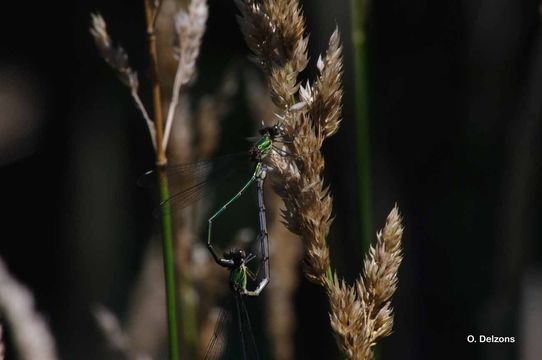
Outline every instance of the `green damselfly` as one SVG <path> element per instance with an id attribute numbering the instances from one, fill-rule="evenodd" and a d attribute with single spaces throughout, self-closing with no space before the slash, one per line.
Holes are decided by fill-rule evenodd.
<path id="1" fill-rule="evenodd" d="M 259 130 L 260 136 L 251 147 L 248 152 L 228 155 L 210 160 L 204 160 L 197 163 L 168 166 L 167 171 L 171 183 L 185 183 L 182 189 L 160 204 L 161 207 L 167 207 L 173 211 L 181 209 L 193 203 L 208 194 L 214 183 L 223 181 L 232 174 L 238 165 L 248 160 L 254 164 L 252 174 L 239 191 L 214 213 L 208 220 L 208 227 L 207 246 L 216 263 L 224 267 L 212 244 L 212 226 L 214 221 L 233 203 L 242 196 L 250 186 L 256 183 L 258 206 L 258 219 L 259 231 L 257 240 L 261 245 L 261 253 L 266 259 L 268 255 L 266 219 L 264 200 L 264 184 L 267 174 L 270 169 L 269 165 L 265 162 L 272 151 L 284 156 L 284 151 L 276 147 L 275 143 L 285 143 L 282 127 L 279 123 L 273 126 L 265 127 Z M 149 171 L 138 181 L 143 186 L 156 183 L 154 171 Z M 254 290 L 256 297 L 267 284 L 268 279 L 261 286 Z M 264 279 L 269 277 L 269 272 L 266 266 Z"/>
<path id="2" fill-rule="evenodd" d="M 264 183 L 270 167 L 265 161 L 273 151 L 280 155 L 286 155 L 283 149 L 276 147 L 275 143 L 286 143 L 280 123 L 270 127 L 264 127 L 258 131 L 260 136 L 251 147 L 248 153 L 229 155 L 213 160 L 208 160 L 195 163 L 168 167 L 168 174 L 171 180 L 189 184 L 160 205 L 169 207 L 173 211 L 186 207 L 206 194 L 209 183 L 222 181 L 236 168 L 233 164 L 242 159 L 249 160 L 254 164 L 252 174 L 238 192 L 208 218 L 207 247 L 216 263 L 230 271 L 230 286 L 233 291 L 236 304 L 238 324 L 242 345 L 244 359 L 255 358 L 247 350 L 247 343 L 255 345 L 247 310 L 244 302 L 245 297 L 258 297 L 270 280 L 268 235 L 266 221 L 266 210 L 264 202 Z M 243 195 L 254 183 L 256 183 L 258 208 L 258 230 L 257 243 L 260 248 L 258 261 L 263 268 L 263 277 L 252 290 L 247 288 L 247 276 L 251 273 L 245 265 L 257 257 L 251 253 L 247 257 L 243 250 L 227 250 L 222 257 L 217 253 L 212 243 L 212 224 L 229 206 Z M 216 330 L 220 330 L 220 320 Z M 150 172 L 143 177 L 147 177 L 153 173 Z M 208 348 L 213 349 L 212 342 Z"/>
<path id="3" fill-rule="evenodd" d="M 245 250 L 235 249 L 225 252 L 224 257 L 221 261 L 221 265 L 229 269 L 230 273 L 229 280 L 229 284 L 234 296 L 238 335 L 240 340 L 241 351 L 243 360 L 253 360 L 259 358 L 258 352 L 250 319 L 246 306 L 245 299 L 248 296 L 257 296 L 255 292 L 248 290 L 247 286 L 249 278 L 254 279 L 258 276 L 253 274 L 246 265 L 257 257 L 252 254 L 246 255 Z M 230 319 L 230 315 L 227 310 L 223 309 L 220 314 L 212 337 L 207 348 L 204 359 L 207 360 L 218 360 L 222 353 L 224 342 L 224 332 Z M 262 261 L 259 265 L 263 265 L 266 261 Z M 231 358 L 232 354 L 226 354 Z"/>

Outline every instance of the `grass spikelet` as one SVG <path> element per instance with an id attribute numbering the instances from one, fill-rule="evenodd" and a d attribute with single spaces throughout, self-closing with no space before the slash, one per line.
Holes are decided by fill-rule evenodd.
<path id="1" fill-rule="evenodd" d="M 388 216 L 383 231 L 377 232 L 377 241 L 375 245 L 371 246 L 369 253 L 364 262 L 364 270 L 365 286 L 367 293 L 374 304 L 375 308 L 380 308 L 385 302 L 389 300 L 395 291 L 397 286 L 397 272 L 402 259 L 400 243 L 402 237 L 403 229 L 397 206 L 395 206 Z"/>
<path id="2" fill-rule="evenodd" d="M 324 58 L 320 57 L 317 63 L 317 67 L 319 71 L 319 75 L 313 87 L 313 94 L 310 108 L 311 118 L 315 125 L 319 127 L 318 131 L 326 138 L 334 134 L 339 128 L 342 105 L 343 89 L 342 91 L 341 80 L 343 69 L 342 54 L 342 50 L 338 28 L 336 28 L 329 41 L 328 49 Z"/>
<path id="3" fill-rule="evenodd" d="M 284 60 L 283 65 L 291 65 L 293 72 L 300 72 L 307 66 L 307 39 L 304 38 L 305 24 L 301 9 L 297 0 L 273 0 L 263 2 L 263 6 L 264 10 L 276 27 L 276 31 L 280 38 L 280 45 L 277 50 L 281 53 Z"/>
<path id="4" fill-rule="evenodd" d="M 205 32 L 208 13 L 208 6 L 206 0 L 192 0 L 189 5 L 187 10 L 180 10 L 176 15 L 174 20 L 175 24 L 175 31 L 174 56 L 179 60 L 180 78 L 181 85 L 188 83 L 193 77 L 196 71 L 196 61 L 200 51 L 202 39 Z"/>
<path id="5" fill-rule="evenodd" d="M 259 4 L 251 0 L 234 0 L 242 15 L 237 17 L 241 30 L 244 35 L 247 44 L 254 54 L 256 61 L 267 74 L 274 66 L 283 66 L 285 60 L 280 50 L 280 38 L 277 32 L 277 26 Z"/>
<path id="6" fill-rule="evenodd" d="M 370 337 L 366 334 L 370 332 L 368 325 L 367 311 L 365 311 L 363 302 L 359 298 L 355 288 L 348 285 L 335 274 L 327 289 L 331 308 L 330 321 L 336 339 L 341 351 L 345 354 L 348 359 L 367 359 L 369 355 L 369 345 L 366 340 Z"/>
<path id="7" fill-rule="evenodd" d="M 298 90 L 297 76 L 305 68 L 308 62 L 307 47 L 308 38 L 304 37 L 305 23 L 297 0 L 282 0 L 257 2 L 252 0 L 235 0 L 241 12 L 239 22 L 247 44 L 254 54 L 258 63 L 267 75 L 272 98 L 275 105 L 281 109 L 286 110 L 296 103 L 291 101 Z"/>
<path id="8" fill-rule="evenodd" d="M 175 17 L 175 38 L 173 52 L 178 61 L 171 99 L 166 120 L 163 141 L 163 147 L 167 149 L 167 146 L 182 86 L 188 84 L 193 78 L 196 72 L 196 61 L 200 51 L 202 39 L 205 32 L 208 13 L 208 6 L 206 0 L 192 0 L 188 6 L 188 10 L 180 10 Z"/>
<path id="9" fill-rule="evenodd" d="M 121 46 L 114 46 L 112 41 L 107 31 L 106 22 L 100 14 L 96 13 L 97 14 L 91 14 L 91 23 L 90 32 L 101 55 L 108 65 L 118 73 L 119 77 L 124 84 L 129 87 L 131 91 L 137 91 L 139 84 L 137 74 L 129 65 L 128 56 Z"/>

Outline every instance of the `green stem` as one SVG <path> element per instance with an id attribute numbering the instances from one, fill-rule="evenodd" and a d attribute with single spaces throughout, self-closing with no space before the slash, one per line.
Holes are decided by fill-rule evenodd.
<path id="1" fill-rule="evenodd" d="M 166 293 L 167 318 L 168 328 L 169 360 L 179 360 L 178 338 L 176 302 L 175 285 L 175 279 L 173 247 L 172 225 L 170 208 L 167 202 L 161 208 L 161 226 L 163 246 L 163 256 Z M 160 203 L 169 198 L 168 179 L 164 170 L 159 169 L 159 177 Z"/>
<path id="2" fill-rule="evenodd" d="M 356 148 L 357 154 L 358 181 L 359 183 L 358 193 L 359 199 L 359 206 L 361 218 L 360 225 L 362 257 L 366 254 L 370 247 L 373 236 L 371 202 L 370 142 L 369 131 L 368 98 L 367 87 L 367 70 L 366 41 L 364 29 L 365 16 L 364 11 L 364 0 L 351 0 L 351 31 L 354 61 L 355 103 L 355 112 L 357 144 Z M 377 349 L 375 346 L 374 351 L 374 359 L 378 358 Z"/>
<path id="3" fill-rule="evenodd" d="M 179 267 L 179 281 L 180 303 L 180 308 L 181 324 L 183 332 L 183 345 L 188 359 L 197 359 L 198 343 L 198 335 L 196 313 L 195 309 L 196 305 L 192 296 L 191 295 L 194 290 L 191 286 L 189 280 L 184 272 L 183 272 L 181 267 Z"/>
<path id="4" fill-rule="evenodd" d="M 153 109 L 153 117 L 155 129 L 156 159 L 156 163 L 158 175 L 160 199 L 161 203 L 169 198 L 169 194 L 168 181 L 166 169 L 167 160 L 164 147 L 162 143 L 163 139 L 163 123 L 162 119 L 160 85 L 158 73 L 158 59 L 156 45 L 156 37 L 154 25 L 155 14 L 153 5 L 150 0 L 144 0 L 144 4 L 145 16 L 151 85 L 151 89 Z M 179 360 L 178 335 L 177 324 L 175 274 L 173 256 L 173 243 L 171 213 L 166 201 L 166 205 L 161 207 L 161 225 L 163 245 L 164 273 L 166 289 L 166 299 L 168 330 L 169 360 Z"/>
<path id="5" fill-rule="evenodd" d="M 331 265 L 327 265 L 329 266 L 326 269 L 326 278 L 329 284 L 330 282 L 330 285 L 333 281 L 333 275 Z"/>
<path id="6" fill-rule="evenodd" d="M 367 251 L 371 243 L 373 231 L 372 227 L 371 196 L 370 157 L 369 123 L 367 107 L 368 104 L 366 87 L 367 83 L 366 74 L 365 36 L 363 27 L 364 23 L 364 0 L 351 0 L 351 23 L 352 41 L 354 60 L 355 106 L 356 131 L 357 139 L 357 162 L 359 189 L 358 193 L 359 199 L 359 207 L 361 215 L 361 242 L 363 253 Z"/>

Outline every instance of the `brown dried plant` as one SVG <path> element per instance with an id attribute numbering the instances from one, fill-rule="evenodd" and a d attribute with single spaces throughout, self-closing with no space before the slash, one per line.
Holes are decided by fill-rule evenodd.
<path id="1" fill-rule="evenodd" d="M 129 65 L 128 56 L 122 47 L 114 45 L 107 31 L 106 22 L 100 14 L 91 14 L 91 23 L 90 32 L 101 55 L 108 65 L 117 72 L 119 78 L 129 89 L 132 97 L 138 109 L 141 113 L 146 123 L 154 147 L 156 148 L 155 137 L 156 132 L 154 123 L 151 118 L 139 95 L 139 82 L 137 74 Z"/>
<path id="2" fill-rule="evenodd" d="M 328 48 L 324 57 L 320 57 L 317 63 L 318 75 L 316 80 L 303 86 L 298 83 L 299 73 L 304 70 L 308 62 L 304 20 L 297 0 L 236 0 L 242 15 L 239 20 L 246 40 L 267 77 L 272 99 L 279 110 L 285 138 L 283 149 L 291 155 L 286 157 L 276 153 L 270 158 L 275 175 L 275 190 L 284 200 L 282 215 L 284 223 L 289 230 L 300 237 L 304 245 L 304 273 L 309 280 L 325 288 L 331 305 L 330 320 L 339 346 L 349 359 L 367 359 L 372 357 L 371 349 L 380 338 L 389 335 L 392 325 L 390 299 L 396 288 L 398 267 L 401 260 L 400 245 L 402 226 L 396 206 L 390 214 L 383 233 L 379 233 L 376 246 L 371 249 L 364 265 L 364 277 L 360 277 L 355 286 L 346 285 L 331 269 L 329 250 L 326 241 L 332 221 L 332 198 L 323 178 L 324 160 L 321 150 L 324 140 L 338 131 L 343 96 L 341 80 L 343 66 L 339 33 L 337 28 L 330 38 Z"/>

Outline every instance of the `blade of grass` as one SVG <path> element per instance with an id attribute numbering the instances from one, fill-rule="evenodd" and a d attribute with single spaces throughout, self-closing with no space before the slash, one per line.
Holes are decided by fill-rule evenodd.
<path id="1" fill-rule="evenodd" d="M 154 23 L 155 15 L 151 0 L 144 0 L 146 26 L 147 30 L 147 42 L 149 55 L 152 92 L 152 100 L 155 126 L 156 130 L 155 134 L 156 138 L 156 164 L 158 175 L 160 203 L 169 198 L 169 190 L 166 169 L 167 160 L 163 146 L 163 122 L 162 118 L 160 86 L 158 77 L 157 60 L 156 37 L 154 29 Z M 177 307 L 175 288 L 175 274 L 173 260 L 173 243 L 171 214 L 168 205 L 161 207 L 161 227 L 163 246 L 164 274 L 166 289 L 166 300 L 168 331 L 168 347 L 170 360 L 179 360 L 179 355 L 177 321 L 176 307 Z"/>
<path id="2" fill-rule="evenodd" d="M 373 232 L 372 224 L 371 201 L 370 147 L 369 130 L 369 118 L 367 108 L 368 102 L 366 68 L 367 64 L 366 59 L 366 51 L 364 27 L 364 12 L 365 8 L 363 0 L 351 0 L 351 34 L 353 50 L 354 62 L 355 102 L 356 136 L 356 157 L 358 173 L 358 204 L 361 216 L 361 238 L 362 254 L 366 253 L 370 246 Z"/>

